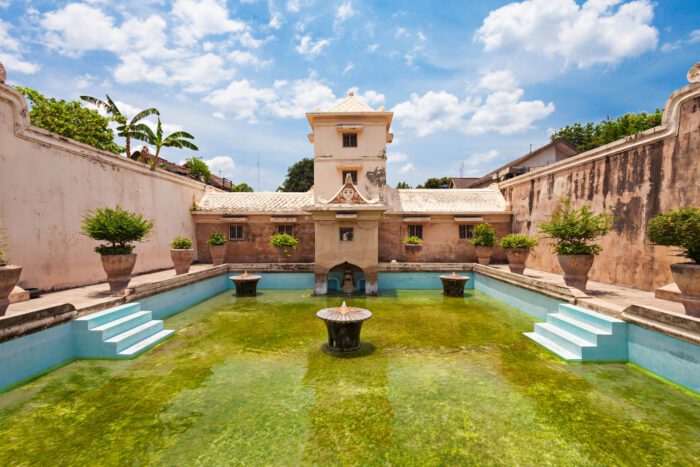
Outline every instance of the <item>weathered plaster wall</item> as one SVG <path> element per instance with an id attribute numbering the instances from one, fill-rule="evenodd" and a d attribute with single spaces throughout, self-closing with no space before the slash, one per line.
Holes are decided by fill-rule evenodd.
<path id="1" fill-rule="evenodd" d="M 278 224 L 270 222 L 270 216 L 249 216 L 244 224 L 244 240 L 227 240 L 225 261 L 240 263 L 260 263 L 264 262 L 281 263 L 310 263 L 314 261 L 314 244 L 315 234 L 313 221 L 310 216 L 298 217 L 297 222 L 293 223 L 293 235 L 300 241 L 297 250 L 292 250 L 290 256 L 284 256 L 277 248 L 270 245 L 270 237 L 278 232 Z M 229 227 L 230 223 L 222 222 L 220 216 L 196 215 L 196 239 L 198 254 L 198 261 L 203 262 L 211 262 L 207 240 L 213 230 L 217 230 L 229 237 Z"/>
<path id="2" fill-rule="evenodd" d="M 502 190 L 513 211 L 513 232 L 536 234 L 538 225 L 557 207 L 561 197 L 570 196 L 576 205 L 589 204 L 597 211 L 609 208 L 615 215 L 614 230 L 600 241 L 603 252 L 596 258 L 590 278 L 603 282 L 622 284 L 650 291 L 673 281 L 668 265 L 680 260 L 670 248 L 652 246 L 644 236 L 648 220 L 657 213 L 682 206 L 700 206 L 700 85 L 694 84 L 675 92 L 667 102 L 662 125 L 639 135 L 627 138 L 500 184 Z M 546 241 L 540 244 L 528 262 L 528 266 L 546 271 L 561 272 L 556 256 L 549 251 L 550 243 Z"/>
<path id="3" fill-rule="evenodd" d="M 82 216 L 90 209 L 121 204 L 124 208 L 135 211 L 155 220 L 155 231 L 147 241 L 138 244 L 135 252 L 139 255 L 135 271 L 140 272 L 170 267 L 169 242 L 177 235 L 194 236 L 194 227 L 188 207 L 205 192 L 205 185 L 158 170 L 153 173 L 144 165 L 50 133 L 29 125 L 26 103 L 22 97 L 10 87 L 0 84 L 0 221 L 7 231 L 10 262 L 23 266 L 20 286 L 47 289 L 62 288 L 103 281 L 105 277 L 99 257 L 93 250 L 98 243 L 80 234 Z"/>
<path id="4" fill-rule="evenodd" d="M 468 240 L 459 238 L 459 223 L 455 222 L 454 216 L 442 216 L 430 215 L 430 222 L 404 222 L 400 216 L 387 216 L 380 222 L 379 231 L 379 261 L 388 262 L 392 260 L 406 261 L 405 249 L 402 240 L 408 237 L 408 224 L 421 224 L 423 228 L 423 239 L 420 262 L 477 262 L 475 248 Z M 484 222 L 488 222 L 496 228 L 498 238 L 510 233 L 510 214 L 484 216 Z M 506 259 L 503 250 L 496 245 L 492 254 L 492 262 L 497 263 L 504 263 Z"/>

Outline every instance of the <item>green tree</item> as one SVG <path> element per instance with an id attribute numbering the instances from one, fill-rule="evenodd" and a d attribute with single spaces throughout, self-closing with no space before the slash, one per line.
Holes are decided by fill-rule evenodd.
<path id="1" fill-rule="evenodd" d="M 98 111 L 84 107 L 79 101 L 67 101 L 62 99 L 48 98 L 39 92 L 29 87 L 17 87 L 18 91 L 22 93 L 31 103 L 30 120 L 33 125 L 68 138 L 87 144 L 96 148 L 118 154 L 123 150 L 114 140 L 114 133 L 108 126 L 110 120 L 100 115 Z"/>
<path id="2" fill-rule="evenodd" d="M 242 182 L 242 183 L 233 186 L 231 190 L 233 192 L 254 192 L 253 188 L 246 184 L 246 183 Z"/>
<path id="3" fill-rule="evenodd" d="M 575 123 L 571 125 L 567 125 L 554 132 L 551 136 L 552 141 L 558 138 L 563 138 L 579 152 L 584 152 L 643 131 L 661 124 L 662 116 L 662 110 L 656 109 L 654 113 L 649 114 L 644 111 L 638 114 L 628 113 L 618 117 L 613 120 L 609 116 L 601 122 Z"/>
<path id="4" fill-rule="evenodd" d="M 117 106 L 107 94 L 105 101 L 89 96 L 81 96 L 82 100 L 94 105 L 103 110 L 110 115 L 112 120 L 118 124 L 117 131 L 118 136 L 125 138 L 125 152 L 127 157 L 131 157 L 131 137 L 139 121 L 150 115 L 159 115 L 159 111 L 154 108 L 149 108 L 139 113 L 130 120 L 121 112 Z"/>
<path id="5" fill-rule="evenodd" d="M 195 138 L 190 134 L 183 131 L 176 132 L 164 137 L 160 118 L 158 118 L 155 134 L 147 125 L 141 123 L 137 124 L 132 130 L 132 138 L 143 141 L 156 147 L 156 151 L 151 164 L 151 170 L 155 170 L 159 157 L 160 152 L 163 147 L 187 148 L 196 151 L 200 149 L 189 140 Z"/>
<path id="6" fill-rule="evenodd" d="M 305 158 L 288 167 L 288 172 L 286 178 L 281 186 L 276 190 L 282 192 L 306 192 L 314 185 L 314 166 L 313 159 L 309 158 Z"/>
<path id="7" fill-rule="evenodd" d="M 420 185 L 416 188 L 437 189 L 449 188 L 451 181 L 451 177 L 443 177 L 441 178 L 430 178 L 422 185 Z"/>
<path id="8" fill-rule="evenodd" d="M 398 189 L 411 189 L 411 187 L 407 182 L 401 181 L 400 183 L 399 181 L 396 187 Z"/>
<path id="9" fill-rule="evenodd" d="M 561 255 L 598 255 L 602 249 L 599 245 L 589 243 L 606 234 L 612 229 L 613 216 L 608 212 L 594 213 L 588 205 L 584 205 L 577 209 L 573 207 L 571 198 L 564 197 L 560 207 L 553 212 L 550 220 L 539 225 L 540 231 L 555 240 L 554 253 Z"/>
<path id="10" fill-rule="evenodd" d="M 104 241 L 109 244 L 102 244 L 95 248 L 96 252 L 102 255 L 130 254 L 134 247 L 133 242 L 141 241 L 148 236 L 154 226 L 153 221 L 145 218 L 141 215 L 128 211 L 117 204 L 116 208 L 100 208 L 90 211 L 83 217 L 82 233 L 95 240 Z"/>
<path id="11" fill-rule="evenodd" d="M 195 156 L 192 156 L 186 160 L 185 166 L 187 167 L 191 175 L 197 178 L 201 177 L 208 182 L 211 178 L 212 175 L 210 169 L 206 163 L 200 158 Z"/>

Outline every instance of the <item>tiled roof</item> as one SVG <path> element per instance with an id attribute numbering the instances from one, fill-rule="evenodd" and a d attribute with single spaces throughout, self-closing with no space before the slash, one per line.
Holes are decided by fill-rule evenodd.
<path id="1" fill-rule="evenodd" d="M 272 213 L 293 212 L 302 213 L 303 207 L 313 204 L 313 192 L 297 193 L 271 192 L 237 192 L 235 193 L 206 193 L 198 203 L 198 210 L 206 212 L 244 213 L 267 212 Z"/>
<path id="2" fill-rule="evenodd" d="M 444 213 L 487 213 L 506 212 L 507 208 L 506 202 L 500 191 L 496 189 L 403 189 L 394 191 L 389 197 L 390 212 L 421 213 L 433 213 L 437 214 Z"/>
<path id="3" fill-rule="evenodd" d="M 370 107 L 355 96 L 351 94 L 333 107 L 327 112 L 334 113 L 340 113 L 363 112 L 375 112 L 375 110 Z"/>

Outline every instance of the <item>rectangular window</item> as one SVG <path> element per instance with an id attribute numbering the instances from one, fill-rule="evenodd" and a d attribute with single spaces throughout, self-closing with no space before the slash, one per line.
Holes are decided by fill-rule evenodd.
<path id="1" fill-rule="evenodd" d="M 357 133 L 343 133 L 343 147 L 357 147 Z"/>
<path id="2" fill-rule="evenodd" d="M 345 183 L 347 179 L 347 176 L 350 175 L 352 180 L 352 183 L 356 185 L 357 183 L 357 171 L 353 170 L 347 170 L 342 172 L 342 183 Z"/>
<path id="3" fill-rule="evenodd" d="M 423 239 L 423 226 L 421 225 L 408 225 L 408 236 L 414 236 Z"/>
<path id="4" fill-rule="evenodd" d="M 282 225 L 278 225 L 278 234 L 287 234 L 293 236 L 293 225 L 287 224 L 280 224 Z"/>
<path id="5" fill-rule="evenodd" d="M 340 241 L 353 241 L 354 233 L 353 228 L 351 227 L 340 227 L 339 232 L 339 237 Z"/>
<path id="6" fill-rule="evenodd" d="M 244 238 L 244 226 L 241 224 L 231 224 L 229 227 L 229 240 L 243 240 Z"/>
<path id="7" fill-rule="evenodd" d="M 459 225 L 459 238 L 462 239 L 472 239 L 473 237 L 473 230 L 474 226 L 472 225 Z"/>

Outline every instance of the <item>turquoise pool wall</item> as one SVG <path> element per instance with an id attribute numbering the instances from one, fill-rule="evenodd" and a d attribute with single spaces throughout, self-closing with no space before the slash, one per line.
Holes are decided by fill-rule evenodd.
<path id="1" fill-rule="evenodd" d="M 70 322 L 0 344 L 0 391 L 76 358 L 75 337 Z M 675 383 L 700 393 L 700 346 L 629 324 L 629 361 Z M 234 288 L 228 277 L 234 274 L 225 274 L 139 300 L 142 309 L 152 311 L 155 319 L 163 319 L 180 312 L 225 290 Z M 547 313 L 555 312 L 560 301 L 480 274 L 467 273 L 470 279 L 465 288 L 477 290 L 544 321 Z M 440 272 L 392 273 L 379 273 L 379 290 L 404 289 L 424 290 L 441 288 Z M 259 285 L 260 289 L 313 289 L 314 278 L 312 273 L 264 273 Z"/>

